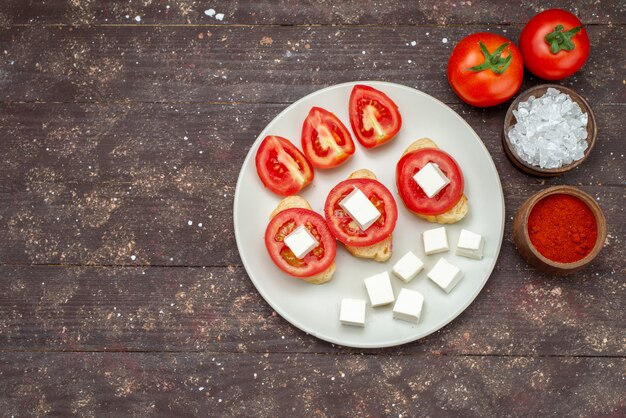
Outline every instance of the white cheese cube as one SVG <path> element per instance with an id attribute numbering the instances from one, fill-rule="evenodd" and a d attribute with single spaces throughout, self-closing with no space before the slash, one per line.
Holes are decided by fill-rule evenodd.
<path id="1" fill-rule="evenodd" d="M 450 181 L 440 169 L 436 163 L 429 162 L 420 169 L 413 177 L 417 183 L 429 198 L 431 198 L 438 194 L 444 187 L 450 183 Z"/>
<path id="2" fill-rule="evenodd" d="M 413 252 L 409 251 L 393 266 L 393 273 L 402 280 L 407 283 L 413 279 L 423 268 L 424 264 Z"/>
<path id="3" fill-rule="evenodd" d="M 430 271 L 427 276 L 442 289 L 447 293 L 448 293 L 456 286 L 463 276 L 463 272 L 457 267 L 453 265 L 443 258 L 441 258 Z"/>
<path id="4" fill-rule="evenodd" d="M 364 280 L 365 285 L 372 305 L 374 307 L 386 305 L 393 302 L 395 299 L 388 272 L 384 272 L 370 277 Z"/>
<path id="5" fill-rule="evenodd" d="M 365 323 L 366 309 L 366 304 L 365 300 L 344 298 L 341 302 L 340 311 L 340 322 L 345 325 L 359 326 L 363 327 Z"/>
<path id="6" fill-rule="evenodd" d="M 381 214 L 378 210 L 365 195 L 361 190 L 355 187 L 353 191 L 338 203 L 351 217 L 359 226 L 364 231 L 368 229 L 381 215 Z"/>
<path id="7" fill-rule="evenodd" d="M 311 251 L 319 245 L 319 242 L 310 233 L 304 225 L 300 225 L 293 231 L 285 237 L 284 242 L 294 254 L 297 258 L 302 259 Z"/>
<path id="8" fill-rule="evenodd" d="M 457 255 L 475 259 L 482 259 L 483 255 L 484 241 L 483 237 L 479 234 L 470 231 L 465 229 L 462 229 L 458 240 L 456 253 Z"/>
<path id="9" fill-rule="evenodd" d="M 400 292 L 393 308 L 393 317 L 398 319 L 417 324 L 419 320 L 422 309 L 424 298 L 422 294 L 416 291 L 404 288 Z"/>
<path id="10" fill-rule="evenodd" d="M 438 228 L 431 229 L 423 232 L 423 236 L 424 250 L 426 255 L 429 255 L 444 252 L 449 250 L 447 235 L 445 227 L 440 227 Z"/>

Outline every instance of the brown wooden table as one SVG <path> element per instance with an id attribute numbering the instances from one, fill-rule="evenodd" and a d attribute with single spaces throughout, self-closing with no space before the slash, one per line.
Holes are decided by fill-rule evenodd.
<path id="1" fill-rule="evenodd" d="M 493 0 L 350 2 L 243 0 L 229 2 L 165 1 L 5 0 L 0 8 L 0 415 L 6 416 L 76 415 L 87 416 L 201 415 L 318 416 L 567 416 L 626 416 L 625 242 L 624 237 L 626 68 L 624 38 L 626 15 L 624 1 L 579 2 L 573 9 L 587 26 L 592 44 L 591 57 L 581 72 L 561 82 L 588 97 L 600 124 L 598 143 L 588 161 L 568 175 L 544 181 L 514 170 L 501 149 L 500 131 L 507 104 L 482 110 L 462 104 L 448 86 L 444 70 L 452 47 L 468 33 L 490 30 L 517 40 L 524 23 L 538 11 L 563 2 L 500 2 Z M 237 176 L 245 155 L 262 128 L 288 104 L 313 91 L 342 81 L 382 79 L 417 88 L 447 103 L 470 123 L 486 144 L 501 175 L 507 207 L 505 239 L 496 268 L 481 294 L 459 318 L 437 333 L 412 344 L 384 350 L 358 350 L 334 346 L 300 332 L 275 313 L 258 294 L 242 266 L 233 234 L 232 205 Z M 530 194 L 554 184 L 574 184 L 598 199 L 606 214 L 609 232 L 603 251 L 591 266 L 571 278 L 554 278 L 539 273 L 522 262 L 511 241 L 513 213 Z M 522 89 L 542 82 L 527 74 Z M 204 13 L 211 8 L 225 15 L 221 21 Z"/>

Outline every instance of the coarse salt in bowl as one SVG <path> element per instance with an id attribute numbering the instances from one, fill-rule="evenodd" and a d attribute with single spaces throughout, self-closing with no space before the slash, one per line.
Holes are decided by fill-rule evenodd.
<path id="1" fill-rule="evenodd" d="M 597 132 L 595 117 L 587 101 L 573 90 L 562 86 L 546 84 L 534 87 L 520 94 L 507 111 L 502 135 L 504 148 L 507 155 L 518 168 L 529 174 L 546 177 L 559 175 L 576 167 L 586 159 L 595 143 Z"/>

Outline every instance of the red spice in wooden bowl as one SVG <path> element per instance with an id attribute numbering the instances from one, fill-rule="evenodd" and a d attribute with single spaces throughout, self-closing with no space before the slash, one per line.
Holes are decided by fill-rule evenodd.
<path id="1" fill-rule="evenodd" d="M 563 194 L 554 194 L 545 197 L 536 203 L 530 213 L 528 220 L 528 232 L 530 240 L 535 249 L 545 257 L 551 260 L 561 263 L 571 263 L 582 259 L 593 250 L 597 238 L 598 230 L 594 214 L 588 206 L 575 196 Z"/>
<path id="2" fill-rule="evenodd" d="M 565 185 L 558 185 L 539 191 L 527 199 L 517 211 L 513 223 L 513 237 L 520 255 L 530 264 L 542 271 L 554 275 L 566 275 L 574 273 L 591 263 L 603 247 L 607 235 L 606 220 L 602 211 L 596 200 L 576 187 Z M 533 215 L 531 224 L 531 211 Z"/>

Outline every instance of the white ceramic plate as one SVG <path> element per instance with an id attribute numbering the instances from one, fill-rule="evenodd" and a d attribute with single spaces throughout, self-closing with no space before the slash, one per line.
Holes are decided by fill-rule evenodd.
<path id="1" fill-rule="evenodd" d="M 271 212 L 282 198 L 264 188 L 256 173 L 255 157 L 259 144 L 266 135 L 279 135 L 289 139 L 299 148 L 302 124 L 311 107 L 320 106 L 336 114 L 350 130 L 347 102 L 355 82 L 337 85 L 317 91 L 299 100 L 280 113 L 260 134 L 248 153 L 240 173 L 234 198 L 234 224 L 237 243 L 241 258 L 250 278 L 262 296 L 278 314 L 300 329 L 321 339 L 340 345 L 365 348 L 396 346 L 419 339 L 441 328 L 463 312 L 483 288 L 495 265 L 502 244 L 504 225 L 504 200 L 497 170 L 487 150 L 478 136 L 462 118 L 446 105 L 426 94 L 408 87 L 391 83 L 369 81 L 360 82 L 384 91 L 399 107 L 403 121 L 400 133 L 390 143 L 375 149 L 365 149 L 355 140 L 356 152 L 344 165 L 330 170 L 316 170 L 314 182 L 299 193 L 310 202 L 314 210 L 322 214 L 327 192 L 356 169 L 366 168 L 372 170 L 396 198 L 399 214 L 393 240 L 393 256 L 386 264 L 352 257 L 338 241 L 335 275 L 331 281 L 322 285 L 312 285 L 286 275 L 273 264 L 264 247 L 264 234 Z M 395 181 L 395 166 L 405 148 L 415 140 L 427 136 L 457 160 L 465 177 L 465 192 L 469 200 L 469 213 L 462 221 L 446 227 L 451 251 L 431 256 L 424 256 L 421 232 L 439 225 L 426 222 L 409 213 L 398 196 Z M 392 283 L 396 296 L 402 287 L 418 290 L 426 299 L 419 324 L 415 325 L 392 318 L 392 305 L 373 309 L 368 303 L 365 328 L 342 325 L 339 321 L 339 308 L 342 297 L 368 299 L 362 279 L 379 272 L 391 271 L 393 264 L 410 249 L 425 262 L 425 269 L 407 285 L 392 275 Z M 464 270 L 464 277 L 449 295 L 445 293 L 426 277 L 426 272 L 443 256 Z M 486 241 L 484 258 L 478 261 L 456 256 L 454 250 L 462 227 L 484 235 Z"/>

